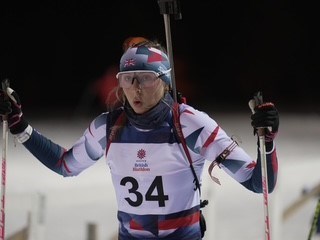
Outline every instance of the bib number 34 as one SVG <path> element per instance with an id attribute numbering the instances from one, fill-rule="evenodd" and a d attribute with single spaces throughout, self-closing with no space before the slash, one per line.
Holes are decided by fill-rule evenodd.
<path id="1" fill-rule="evenodd" d="M 123 186 L 128 186 L 128 192 L 131 194 L 135 195 L 135 197 L 126 197 L 125 199 L 131 206 L 136 207 L 140 206 L 143 202 L 144 200 L 147 201 L 157 201 L 160 208 L 161 207 L 165 207 L 165 201 L 169 199 L 168 195 L 166 195 L 165 196 L 163 187 L 162 176 L 156 176 L 154 180 L 152 182 L 145 195 L 145 197 L 139 190 L 139 185 L 138 181 L 134 178 L 129 176 L 123 178 L 119 183 Z"/>

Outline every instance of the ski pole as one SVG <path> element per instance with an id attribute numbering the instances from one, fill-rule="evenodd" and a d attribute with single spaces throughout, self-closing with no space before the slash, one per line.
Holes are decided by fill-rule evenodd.
<path id="1" fill-rule="evenodd" d="M 174 14 L 176 20 L 177 19 L 181 19 L 182 17 L 180 10 L 180 6 L 179 1 L 175 0 L 158 0 L 158 4 L 160 9 L 160 14 L 163 14 L 164 20 L 166 38 L 166 42 L 168 55 L 171 67 L 171 72 L 172 86 L 171 86 L 173 93 L 173 97 L 175 101 L 176 103 L 177 101 L 176 83 L 175 80 L 174 63 L 173 59 L 172 40 L 171 35 L 170 14 Z"/>
<path id="2" fill-rule="evenodd" d="M 265 135 L 265 129 L 266 128 L 262 127 L 257 129 L 257 132 L 259 140 L 259 149 L 261 161 L 261 169 L 262 179 L 263 195 L 264 215 L 265 225 L 264 223 L 265 229 L 265 240 L 269 240 L 271 239 L 270 235 L 270 225 L 268 197 L 268 182 L 267 169 L 266 156 Z M 249 102 L 249 106 L 253 114 L 255 112 L 254 110 L 255 106 L 257 106 L 263 103 L 263 99 L 262 94 L 261 92 L 257 92 L 253 99 L 252 98 Z"/>
<path id="3" fill-rule="evenodd" d="M 316 208 L 312 223 L 309 233 L 308 238 L 308 240 L 311 240 L 312 237 L 317 228 L 318 220 L 319 222 L 320 208 L 320 198 L 319 198 Z"/>
<path id="4" fill-rule="evenodd" d="M 6 180 L 6 157 L 7 153 L 8 137 L 8 128 L 7 115 L 2 115 L 3 121 L 3 136 L 2 157 L 2 168 L 1 175 L 2 173 L 1 182 L 1 210 L 0 229 L 0 240 L 4 240 L 5 238 L 5 200 Z M 7 89 L 9 86 L 9 81 L 10 80 L 6 79 L 2 81 L 2 89 L 4 93 L 4 97 L 7 98 Z"/>

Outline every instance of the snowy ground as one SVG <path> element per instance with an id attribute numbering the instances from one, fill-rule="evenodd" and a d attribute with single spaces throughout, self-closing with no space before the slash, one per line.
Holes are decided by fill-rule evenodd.
<path id="1" fill-rule="evenodd" d="M 98 240 L 111 240 L 117 231 L 116 210 L 116 203 L 109 173 L 103 158 L 95 165 L 78 176 L 73 178 L 64 178 L 48 170 L 18 143 L 14 146 L 13 140 L 10 135 L 7 157 L 6 214 L 6 237 L 24 227 L 27 223 L 28 212 L 34 209 L 35 201 L 37 194 L 45 196 L 44 206 L 44 214 L 37 218 L 41 220 L 38 230 L 39 238 L 34 240 L 86 240 L 86 227 L 88 223 L 95 223 L 98 227 Z M 272 240 L 296 240 L 307 239 L 313 214 L 315 210 L 317 199 L 311 199 L 299 209 L 286 221 L 281 221 L 281 215 L 286 208 L 301 196 L 302 189 L 312 187 L 320 182 L 320 161 L 319 157 L 320 149 L 320 119 L 319 115 L 281 114 L 280 131 L 277 140 L 277 145 L 279 160 L 279 179 L 276 191 L 269 196 Z M 208 231 L 205 240 L 228 240 L 234 239 L 253 240 L 264 239 L 264 223 L 262 195 L 256 195 L 246 190 L 223 173 L 216 169 L 215 173 L 219 176 L 222 186 L 218 186 L 210 180 L 206 171 L 204 173 L 203 193 L 204 197 L 209 199 L 209 204 L 204 211 L 207 218 Z M 67 148 L 80 136 L 89 123 L 89 119 L 72 119 L 66 121 L 53 119 L 49 121 L 35 119 L 31 121 L 33 126 L 49 137 Z M 242 142 L 242 146 L 254 159 L 256 155 L 256 139 L 252 135 L 248 115 L 236 115 L 219 113 L 213 116 L 230 135 L 236 135 Z"/>

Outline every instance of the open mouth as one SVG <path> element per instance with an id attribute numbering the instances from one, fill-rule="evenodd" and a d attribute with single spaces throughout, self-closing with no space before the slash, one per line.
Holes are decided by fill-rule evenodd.
<path id="1" fill-rule="evenodd" d="M 137 99 L 133 101 L 133 103 L 136 107 L 137 106 L 142 104 L 142 101 Z"/>

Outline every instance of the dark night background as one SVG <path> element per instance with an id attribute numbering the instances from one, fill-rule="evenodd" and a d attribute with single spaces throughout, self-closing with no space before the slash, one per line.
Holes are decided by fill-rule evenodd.
<path id="1" fill-rule="evenodd" d="M 189 103 L 199 108 L 217 110 L 248 111 L 247 102 L 256 90 L 262 91 L 265 99 L 275 102 L 280 111 L 303 111 L 320 112 L 320 98 L 318 92 L 319 72 L 319 21 L 317 8 L 306 1 L 235 1 L 190 1 L 180 0 L 182 19 L 176 20 L 171 16 L 171 34 L 177 86 L 186 96 Z M 165 31 L 163 17 L 160 13 L 158 2 L 154 0 L 98 1 L 74 0 L 70 1 L 46 1 L 40 2 L 24 1 L 19 3 L 12 1 L 1 1 L 1 13 L 0 78 L 10 78 L 12 88 L 19 93 L 25 112 L 66 110 L 71 111 L 89 112 L 93 109 L 104 109 L 92 90 L 92 85 L 103 76 L 109 67 L 118 63 L 122 52 L 122 41 L 129 36 L 143 36 L 158 40 L 165 45 Z"/>

